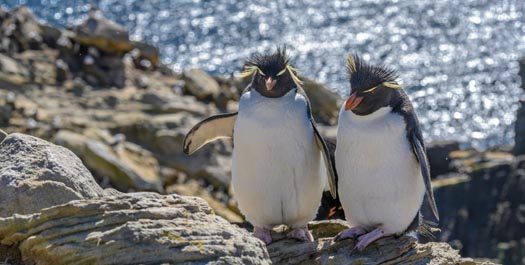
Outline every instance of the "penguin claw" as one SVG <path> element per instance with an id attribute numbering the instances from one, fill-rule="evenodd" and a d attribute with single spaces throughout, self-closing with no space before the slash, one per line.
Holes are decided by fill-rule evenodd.
<path id="1" fill-rule="evenodd" d="M 382 228 L 377 228 L 372 231 L 368 233 L 361 235 L 358 239 L 358 241 L 354 248 L 358 250 L 358 251 L 362 251 L 363 250 L 372 243 L 381 238 L 390 235 L 390 233 L 388 233 Z"/>
<path id="2" fill-rule="evenodd" d="M 313 237 L 309 230 L 307 226 L 302 226 L 304 227 L 295 228 L 291 229 L 293 230 L 287 234 L 287 238 L 291 238 L 300 240 L 306 242 L 314 242 Z"/>
<path id="3" fill-rule="evenodd" d="M 357 226 L 347 229 L 344 230 L 338 234 L 334 237 L 334 241 L 340 241 L 346 239 L 356 239 L 357 237 L 362 235 L 366 233 L 367 232 L 365 228 L 361 226 Z"/>
<path id="4" fill-rule="evenodd" d="M 271 243 L 272 243 L 272 239 L 270 230 L 260 227 L 254 227 L 254 231 L 252 235 L 257 238 L 264 242 L 267 246 L 268 245 Z"/>

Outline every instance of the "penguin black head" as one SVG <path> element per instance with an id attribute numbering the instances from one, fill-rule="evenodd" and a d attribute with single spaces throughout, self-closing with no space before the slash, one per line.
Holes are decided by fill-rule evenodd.
<path id="1" fill-rule="evenodd" d="M 243 77 L 253 76 L 250 86 L 260 93 L 262 95 L 266 97 L 275 98 L 281 97 L 293 88 L 300 86 L 302 84 L 297 76 L 297 72 L 290 62 L 290 58 L 287 56 L 285 48 L 279 48 L 274 54 L 258 54 L 254 56 L 245 63 L 245 71 L 240 75 Z"/>
<path id="2" fill-rule="evenodd" d="M 393 70 L 383 66 L 377 66 L 366 64 L 360 57 L 349 54 L 347 61 L 347 67 L 350 83 L 351 93 L 345 104 L 345 111 L 349 110 L 358 115 L 367 115 L 372 113 L 383 107 L 394 105 L 400 95 L 397 90 L 402 87 L 396 83 L 397 76 Z"/>

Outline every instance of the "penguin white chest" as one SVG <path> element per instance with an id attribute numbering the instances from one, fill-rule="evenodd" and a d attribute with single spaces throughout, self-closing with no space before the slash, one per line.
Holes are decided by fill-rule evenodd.
<path id="1" fill-rule="evenodd" d="M 366 116 L 359 116 L 349 111 L 345 111 L 343 107 L 340 113 L 337 136 L 336 165 L 339 177 L 338 192 L 348 221 L 351 225 L 372 226 L 380 225 L 393 233 L 403 232 L 413 220 L 418 212 L 423 200 L 424 192 L 424 184 L 419 165 L 406 136 L 406 125 L 402 116 L 391 112 L 391 107 L 386 107 Z"/>
<path id="2" fill-rule="evenodd" d="M 234 128 L 234 147 L 232 165 L 232 186 L 241 211 L 249 222 L 257 226 L 269 228 L 279 224 L 286 224 L 293 227 L 303 225 L 314 218 L 319 205 L 325 180 L 325 171 L 321 169 L 321 153 L 315 144 L 313 128 L 307 114 L 307 105 L 304 97 L 292 90 L 281 98 L 266 98 L 253 90 L 244 94 L 240 100 L 239 113 Z"/>

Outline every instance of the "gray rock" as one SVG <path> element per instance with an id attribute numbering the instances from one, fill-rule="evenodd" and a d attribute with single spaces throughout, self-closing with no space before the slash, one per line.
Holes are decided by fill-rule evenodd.
<path id="1" fill-rule="evenodd" d="M 27 263 L 46 264 L 180 264 L 270 264 L 269 256 L 262 242 L 252 236 L 245 230 L 231 224 L 214 214 L 210 207 L 200 198 L 174 195 L 164 196 L 152 193 L 135 193 L 88 200 L 79 200 L 44 210 L 39 213 L 30 215 L 19 215 L 0 219 L 0 243 L 4 245 L 18 245 L 23 261 Z"/>
<path id="2" fill-rule="evenodd" d="M 143 191 L 153 191 L 162 192 L 163 190 L 161 181 L 158 175 L 158 164 L 151 154 L 141 154 L 141 152 L 147 152 L 139 147 L 128 143 L 124 143 L 114 149 L 107 145 L 99 141 L 90 139 L 85 142 L 85 149 L 81 157 L 88 167 L 99 175 L 108 177 L 113 185 L 120 190 L 127 191 L 131 189 Z"/>
<path id="3" fill-rule="evenodd" d="M 6 82 L 10 84 L 16 85 L 18 86 L 28 82 L 29 80 L 29 73 L 28 69 L 18 62 L 12 58 L 7 56 L 0 53 L 0 82 Z"/>
<path id="4" fill-rule="evenodd" d="M 220 87 L 216 80 L 201 69 L 192 69 L 184 72 L 183 77 L 186 83 L 185 87 L 188 93 L 194 96 L 200 100 L 205 100 L 214 99 L 220 92 Z"/>
<path id="5" fill-rule="evenodd" d="M 90 173 L 72 152 L 64 148 L 32 136 L 15 133 L 7 136 L 0 145 L 0 217 L 10 216 L 16 213 L 21 214 L 27 214 L 37 212 L 41 209 L 83 198 L 95 198 L 101 196 L 104 192 L 94 180 Z"/>
<path id="6" fill-rule="evenodd" d="M 109 53 L 118 53 L 122 54 L 132 50 L 133 46 L 129 39 L 128 31 L 122 26 L 105 18 L 99 10 L 92 10 L 86 19 L 79 23 L 74 29 L 75 34 L 74 39 L 83 45 L 95 47 L 100 50 Z"/>
<path id="7" fill-rule="evenodd" d="M 345 223 L 339 220 L 329 220 L 331 221 L 309 222 L 309 228 L 314 236 L 315 242 L 298 242 L 294 240 L 285 239 L 285 235 L 289 230 L 282 226 L 275 229 L 272 232 L 273 243 L 267 247 L 271 259 L 274 264 L 347 264 L 351 265 L 364 264 L 460 264 L 467 265 L 484 264 L 488 265 L 494 263 L 486 262 L 488 263 L 475 262 L 470 259 L 462 259 L 457 250 L 452 249 L 447 243 L 438 243 L 434 242 L 425 244 L 421 244 L 417 243 L 415 238 L 407 235 L 399 237 L 392 236 L 380 239 L 372 244 L 361 252 L 353 250 L 356 242 L 353 240 L 345 240 L 338 242 L 333 242 L 333 237 L 348 227 Z"/>

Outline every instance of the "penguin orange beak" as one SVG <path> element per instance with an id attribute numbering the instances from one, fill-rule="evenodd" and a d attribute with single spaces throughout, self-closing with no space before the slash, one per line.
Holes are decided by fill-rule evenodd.
<path id="1" fill-rule="evenodd" d="M 363 97 L 357 97 L 357 95 L 356 93 L 352 93 L 348 99 L 346 100 L 345 105 L 345 109 L 346 111 L 355 109 L 362 101 L 363 99 Z"/>
<path id="2" fill-rule="evenodd" d="M 267 80 L 266 78 L 266 87 L 268 91 L 272 90 L 276 84 L 277 81 L 272 79 L 271 75 L 270 78 L 269 76 Z"/>

